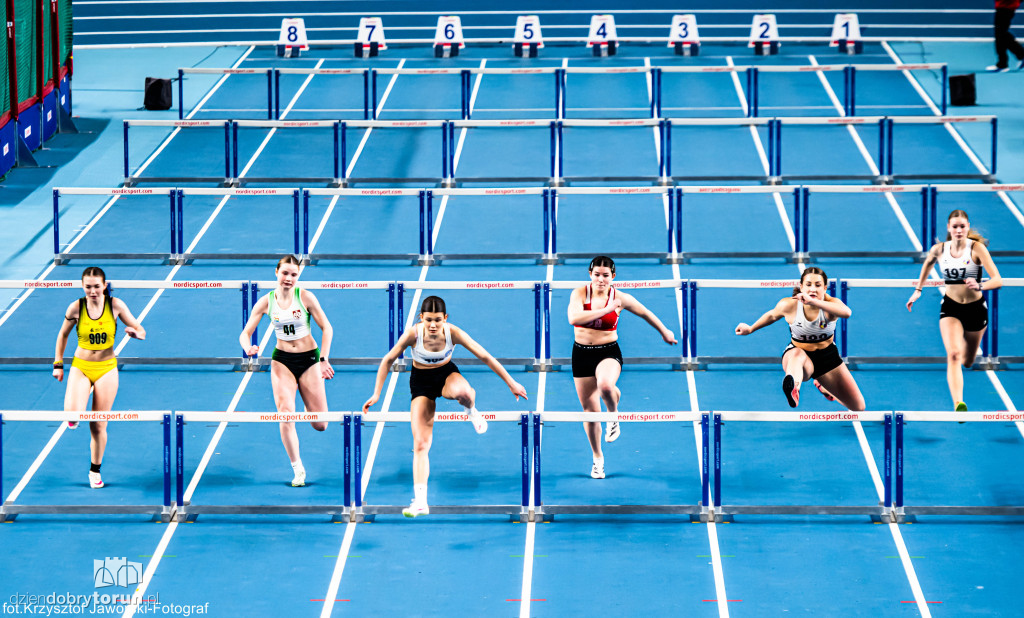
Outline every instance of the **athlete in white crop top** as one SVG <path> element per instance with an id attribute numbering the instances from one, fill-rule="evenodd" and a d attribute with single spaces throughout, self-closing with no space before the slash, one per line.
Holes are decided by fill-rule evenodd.
<path id="1" fill-rule="evenodd" d="M 271 361 L 271 382 L 278 413 L 294 415 L 296 392 L 300 393 L 307 412 L 327 412 L 325 379 L 332 379 L 334 372 L 328 361 L 334 330 L 313 293 L 296 287 L 300 270 L 298 259 L 289 255 L 280 260 L 275 271 L 277 280 L 275 289 L 259 299 L 253 307 L 248 321 L 239 337 L 239 342 L 248 357 L 258 357 L 260 347 L 252 343 L 252 336 L 264 314 L 269 316 L 276 335 L 276 342 Z M 297 487 L 305 485 L 305 470 L 301 462 L 299 444 L 294 421 L 280 422 L 281 439 L 292 465 L 294 476 L 291 484 Z M 310 317 L 322 329 L 322 346 L 318 348 L 310 330 Z M 327 422 L 310 422 L 316 431 L 325 431 Z"/>
<path id="2" fill-rule="evenodd" d="M 850 317 L 853 312 L 841 301 L 827 295 L 827 279 L 822 269 L 811 267 L 804 270 L 798 287 L 792 297 L 783 299 L 751 325 L 740 323 L 735 330 L 736 335 L 744 336 L 784 318 L 790 324 L 791 342 L 782 355 L 782 365 L 786 374 L 783 381 L 783 391 L 791 407 L 797 407 L 799 400 L 799 390 L 803 381 L 813 377 L 815 385 L 828 400 L 837 399 L 851 411 L 865 410 L 864 399 L 852 375 L 840 356 L 834 342 L 834 333 L 837 319 Z"/>
<path id="3" fill-rule="evenodd" d="M 461 374 L 451 356 L 455 345 L 461 345 L 481 360 L 504 381 L 516 398 L 528 398 L 525 388 L 513 379 L 497 360 L 464 331 L 448 323 L 444 300 L 431 295 L 421 304 L 420 322 L 404 332 L 379 365 L 373 393 L 363 406 L 364 414 L 377 402 L 386 376 L 405 348 L 412 347 L 412 369 L 410 373 L 411 409 L 411 426 L 414 444 L 413 468 L 414 498 L 409 507 L 402 511 L 407 518 L 428 514 L 427 485 L 429 474 L 429 454 L 437 396 L 458 401 L 464 408 L 467 419 L 471 421 L 477 433 L 485 433 L 488 424 L 475 407 L 475 391 Z"/>
<path id="4" fill-rule="evenodd" d="M 971 228 L 967 213 L 962 210 L 953 210 L 947 220 L 947 241 L 936 243 L 929 250 L 914 291 L 906 304 L 909 312 L 922 293 L 922 289 L 934 266 L 938 265 L 939 275 L 945 283 L 939 318 L 940 332 L 947 355 L 947 380 L 955 411 L 965 411 L 963 368 L 973 364 L 988 323 L 988 312 L 982 291 L 1000 288 L 1003 282 L 986 246 L 988 242 Z M 990 278 L 982 282 L 982 267 Z"/>

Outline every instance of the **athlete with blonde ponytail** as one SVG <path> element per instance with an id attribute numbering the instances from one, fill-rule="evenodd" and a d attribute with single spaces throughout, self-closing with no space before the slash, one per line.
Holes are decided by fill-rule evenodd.
<path id="1" fill-rule="evenodd" d="M 987 248 L 987 240 L 971 227 L 967 212 L 958 209 L 951 212 L 947 220 L 947 241 L 934 244 L 929 251 L 914 291 L 906 304 L 909 312 L 921 295 L 923 286 L 933 266 L 937 265 L 946 285 L 939 316 L 940 332 L 947 355 L 947 382 L 956 411 L 967 411 L 963 393 L 963 367 L 969 367 L 973 364 L 988 323 L 988 310 L 982 291 L 1001 288 L 1002 280 Z M 989 280 L 982 283 L 982 267 L 989 274 Z"/>

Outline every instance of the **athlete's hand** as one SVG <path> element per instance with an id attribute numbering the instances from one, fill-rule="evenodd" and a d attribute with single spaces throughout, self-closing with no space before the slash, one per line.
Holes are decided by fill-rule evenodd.
<path id="1" fill-rule="evenodd" d="M 58 382 L 62 382 L 64 375 L 64 370 L 61 366 L 61 368 L 54 368 L 52 373 L 53 377 L 57 379 Z"/>
<path id="2" fill-rule="evenodd" d="M 735 334 L 742 336 L 748 335 L 752 332 L 750 326 L 745 323 L 740 323 L 735 329 Z"/>
<path id="3" fill-rule="evenodd" d="M 616 298 L 608 304 L 608 310 L 614 311 L 621 310 L 623 306 L 622 300 L 616 296 Z"/>
<path id="4" fill-rule="evenodd" d="M 129 337 L 141 340 L 144 340 L 145 338 L 144 332 L 141 333 L 133 327 L 126 327 L 125 332 Z"/>
<path id="5" fill-rule="evenodd" d="M 246 351 L 246 355 L 250 357 L 254 357 L 258 356 L 259 352 L 259 345 L 251 345 Z"/>
<path id="6" fill-rule="evenodd" d="M 664 341 L 669 344 L 674 345 L 678 343 L 673 332 L 667 329 L 661 333 Z"/>
<path id="7" fill-rule="evenodd" d="M 915 289 L 915 290 L 910 297 L 906 305 L 908 312 L 910 312 L 914 303 L 920 298 L 921 294 L 920 290 Z"/>
<path id="8" fill-rule="evenodd" d="M 979 282 L 975 279 L 966 279 L 965 284 L 967 288 L 976 291 L 981 291 L 981 286 Z"/>
<path id="9" fill-rule="evenodd" d="M 375 404 L 378 400 L 378 395 L 374 394 L 363 404 L 362 411 L 365 415 L 368 411 L 369 413 L 369 408 Z"/>
<path id="10" fill-rule="evenodd" d="M 528 400 L 526 389 L 522 385 L 517 382 L 513 380 L 510 386 L 511 391 L 518 401 L 520 396 L 521 397 Z"/>
<path id="11" fill-rule="evenodd" d="M 320 368 L 323 378 L 329 380 L 333 378 L 335 373 L 329 362 L 326 359 L 319 362 Z"/>

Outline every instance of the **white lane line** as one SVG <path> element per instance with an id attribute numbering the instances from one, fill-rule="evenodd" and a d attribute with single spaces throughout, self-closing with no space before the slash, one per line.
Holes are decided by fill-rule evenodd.
<path id="1" fill-rule="evenodd" d="M 5 501 L 13 503 L 20 495 L 42 463 L 52 450 L 64 432 L 66 425 L 62 423 L 44 447 Z M 112 196 L 101 209 L 77 234 L 65 248 L 65 252 L 71 251 L 111 208 L 119 196 Z M 0 316 L 1 327 L 36 289 L 31 287 L 21 295 L 4 315 Z M 225 74 L 209 93 L 198 103 L 188 117 L 192 117 L 212 95 L 229 75 Z M 159 290 L 137 319 L 141 322 L 163 290 Z M 57 266 L 51 262 L 47 267 L 35 280 L 39 281 L 44 280 Z M 168 144 L 179 129 L 175 129 L 165 140 L 160 147 L 161 151 Z M 232 67 L 237 67 L 254 48 L 250 47 Z M 119 354 L 126 344 L 127 337 L 124 337 L 114 354 Z M 178 267 L 174 268 L 167 280 L 173 276 Z"/>
<path id="2" fill-rule="evenodd" d="M 716 595 L 716 604 L 720 618 L 728 618 L 729 611 L 720 546 L 717 533 L 716 523 L 712 517 L 706 524 Z M 697 463 L 698 478 L 703 479 L 703 439 L 701 421 L 694 421 L 692 425 L 694 434 Z M 690 409 L 692 411 L 700 411 L 694 372 L 688 368 L 685 372 Z M 682 342 L 682 331 L 687 326 L 683 323 L 682 300 L 683 290 L 676 289 L 677 321 L 680 342 Z M 735 73 L 732 74 L 742 106 L 746 109 L 746 101 Z M 671 264 L 673 278 L 677 280 L 681 279 L 681 271 L 678 264 Z M 665 221 L 667 229 L 669 204 L 668 195 L 662 195 L 665 212 Z M 661 149 L 660 133 L 655 129 L 654 136 L 656 148 Z M 684 357 L 690 352 L 687 348 L 680 351 Z M 649 79 L 648 81 L 648 96 L 652 96 Z M 709 502 L 714 503 L 713 496 L 709 490 Z M 732 60 L 728 57 L 728 63 L 732 65 Z M 762 160 L 767 166 L 767 159 Z M 757 137 L 756 131 L 752 134 Z"/>
<path id="3" fill-rule="evenodd" d="M 913 592 L 916 605 L 924 618 L 930 618 L 931 614 L 927 604 L 927 600 L 922 588 L 900 530 L 897 524 L 891 523 L 888 527 L 898 551 L 909 583 Z M 877 496 L 881 500 L 884 496 L 884 488 L 869 444 L 863 431 L 862 423 L 854 420 L 853 424 L 861 450 L 867 464 L 876 489 Z M 921 246 L 891 194 L 886 194 L 894 210 L 904 223 L 903 228 L 908 238 L 917 250 L 921 250 Z M 831 89 L 827 82 L 822 82 L 826 89 Z M 870 157 L 864 151 L 865 160 L 870 161 Z M 859 139 L 855 132 L 851 130 L 851 135 Z M 816 64 L 812 56 L 811 61 Z M 839 109 L 840 115 L 843 110 Z"/>
<path id="4" fill-rule="evenodd" d="M 772 193 L 773 199 L 776 205 L 777 212 L 780 218 L 791 249 L 795 249 L 795 233 L 780 193 Z M 750 126 L 749 130 L 766 176 L 770 169 L 768 158 L 756 126 Z M 748 103 L 736 72 L 732 72 L 731 76 L 742 107 L 745 114 L 748 108 Z M 732 57 L 726 57 L 728 67 L 735 66 Z"/>
<path id="5" fill-rule="evenodd" d="M 138 178 L 160 153 L 168 146 L 172 139 L 180 133 L 181 127 L 176 127 L 164 140 L 158 147 L 130 177 L 133 178 Z M 231 74 L 225 73 L 215 84 L 185 118 L 192 119 L 195 115 L 225 82 Z M 232 69 L 239 67 L 246 58 L 256 47 L 250 46 L 236 62 L 232 65 Z"/>
<path id="6" fill-rule="evenodd" d="M 915 235 L 913 229 L 892 193 L 885 193 L 886 198 L 897 219 L 904 231 L 910 239 L 916 250 L 921 251 L 922 247 Z M 847 125 L 847 130 L 872 173 L 877 176 L 880 172 L 877 166 L 856 130 L 853 126 Z M 832 102 L 839 116 L 845 117 L 845 111 L 839 102 L 836 94 L 822 72 L 817 72 L 818 78 Z M 818 66 L 815 56 L 808 56 L 812 65 Z"/>
<path id="7" fill-rule="evenodd" d="M 350 547 L 354 536 L 356 523 L 348 523 L 346 532 L 325 598 L 324 605 L 320 614 L 321 618 L 329 618 L 333 611 Z M 382 439 L 385 422 L 377 422 L 366 457 L 366 461 L 362 474 L 361 496 L 365 497 L 379 445 Z M 387 391 L 382 404 L 382 411 L 387 412 L 392 402 L 398 379 L 398 372 L 392 372 L 387 387 Z M 407 316 L 403 331 L 411 327 L 417 316 L 415 309 L 418 305 L 422 290 L 417 288 L 413 296 L 410 310 Z M 433 238 L 435 242 L 440 229 L 442 212 L 448 196 L 444 196 L 435 224 Z M 454 160 L 453 167 L 457 166 L 467 129 L 463 128 Z M 479 74 L 470 102 L 470 109 L 472 110 L 481 78 Z M 418 280 L 425 281 L 430 267 L 425 265 L 421 269 Z M 381 102 L 381 107 L 395 81 L 398 75 L 394 75 Z M 405 62 L 404 58 L 398 68 Z"/>
<path id="8" fill-rule="evenodd" d="M 954 140 L 979 171 L 983 174 L 989 174 L 989 171 L 962 137 L 952 123 L 942 123 Z M 911 85 L 936 116 L 941 115 L 941 111 L 910 71 L 904 70 L 902 72 Z M 996 194 L 1020 224 L 1024 227 L 1024 214 L 1006 192 L 1001 191 Z M 902 64 L 900 57 L 891 47 L 888 43 L 883 41 L 882 46 L 891 59 L 897 64 Z"/>
<path id="9" fill-rule="evenodd" d="M 131 603 L 125 609 L 125 618 L 132 618 L 139 606 L 139 601 L 144 595 L 155 574 L 167 546 L 177 528 L 177 522 L 172 522 L 168 527 L 144 572 L 143 580 L 133 594 Z M 183 496 L 184 503 L 190 502 L 222 436 L 228 425 L 226 421 L 220 422 L 195 471 Z M 236 411 L 238 403 L 253 376 L 253 372 L 246 372 L 225 412 L 232 413 Z M 186 252 L 191 252 L 203 236 L 230 196 L 225 196 L 220 202 L 189 246 Z M 282 114 L 282 120 L 291 109 L 309 82 L 308 78 L 293 97 Z M 260 348 L 265 349 L 273 330 L 268 327 L 260 342 Z M 262 146 L 248 162 L 245 168 L 246 172 L 262 151 Z M 180 269 L 180 265 L 176 265 L 166 279 L 170 281 Z M 147 306 L 145 312 L 149 310 L 159 295 L 157 293 Z M 244 176 L 245 170 L 239 176 Z"/>

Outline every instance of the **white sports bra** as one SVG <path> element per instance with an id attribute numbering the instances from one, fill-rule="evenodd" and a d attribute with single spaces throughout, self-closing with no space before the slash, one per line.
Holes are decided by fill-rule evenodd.
<path id="1" fill-rule="evenodd" d="M 443 331 L 445 339 L 445 347 L 439 351 L 427 351 L 423 345 L 423 324 L 422 322 L 415 325 L 416 333 L 416 343 L 411 349 L 411 355 L 413 360 L 418 363 L 426 365 L 440 365 L 447 361 L 451 356 L 455 346 L 453 343 L 449 324 L 443 323 Z"/>
<path id="2" fill-rule="evenodd" d="M 797 312 L 790 326 L 792 341 L 807 343 L 812 343 L 825 341 L 834 336 L 837 320 L 828 321 L 824 310 L 819 309 L 818 317 L 812 321 L 807 320 L 804 311 L 804 304 L 798 300 Z"/>
<path id="3" fill-rule="evenodd" d="M 947 284 L 963 284 L 966 279 L 974 279 L 981 281 L 981 267 L 972 261 L 973 240 L 968 239 L 960 257 L 952 257 L 951 252 L 952 241 L 943 242 L 943 251 L 938 263 L 940 271 Z"/>

